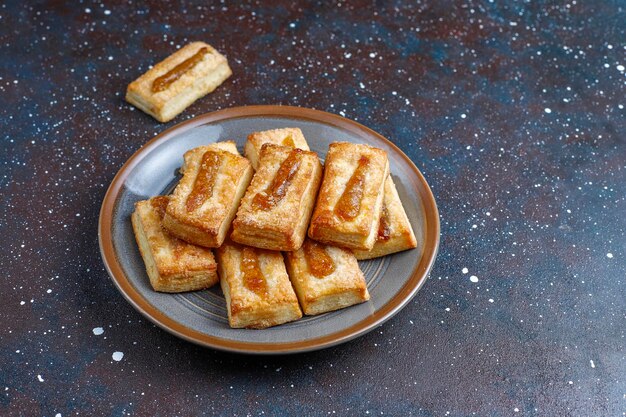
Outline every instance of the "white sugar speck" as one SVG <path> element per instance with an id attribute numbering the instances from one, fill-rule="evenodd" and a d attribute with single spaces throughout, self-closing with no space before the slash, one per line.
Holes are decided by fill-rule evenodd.
<path id="1" fill-rule="evenodd" d="M 24 305 L 25 303 L 25 301 L 20 301 L 20 305 Z"/>
<path id="2" fill-rule="evenodd" d="M 624 65 L 617 65 L 617 67 L 616 67 L 618 71 L 623 72 L 625 71 L 625 69 Z"/>
<path id="3" fill-rule="evenodd" d="M 474 283 L 478 282 L 478 277 L 474 275 L 473 275 L 471 276 L 470 277 L 470 281 Z"/>
<path id="4" fill-rule="evenodd" d="M 46 293 L 47 292 L 49 294 L 53 291 L 51 289 L 47 289 Z"/>
<path id="5" fill-rule="evenodd" d="M 39 382 L 44 382 L 44 380 L 42 376 L 41 375 L 37 375 L 37 380 L 38 378 Z"/>
<path id="6" fill-rule="evenodd" d="M 549 114 L 553 111 L 549 108 L 546 108 L 544 109 L 545 113 Z"/>
<path id="7" fill-rule="evenodd" d="M 121 361 L 124 356 L 124 353 L 122 352 L 117 351 L 112 354 L 112 359 L 116 361 Z"/>
<path id="8" fill-rule="evenodd" d="M 495 300 L 490 298 L 488 301 L 491 303 L 495 302 L 493 301 Z"/>
<path id="9" fill-rule="evenodd" d="M 85 8 L 85 12 L 87 13 L 91 13 L 91 9 L 89 8 Z"/>
<path id="10" fill-rule="evenodd" d="M 460 117 L 463 119 L 465 119 L 467 117 L 465 113 L 463 113 L 463 115 L 462 113 Z"/>
<path id="11" fill-rule="evenodd" d="M 94 327 L 92 331 L 94 335 L 102 335 L 104 333 L 104 329 L 101 327 L 96 327 L 95 329 Z"/>
<path id="12" fill-rule="evenodd" d="M 514 408 L 514 412 L 517 412 L 515 413 L 519 412 L 519 409 L 518 408 Z"/>
<path id="13" fill-rule="evenodd" d="M 609 252 L 609 253 L 606 254 L 607 258 L 611 259 L 612 257 L 613 259 L 613 254 Z"/>
<path id="14" fill-rule="evenodd" d="M 468 269 L 469 268 L 464 267 L 462 270 L 463 275 L 464 274 L 467 274 L 469 272 Z"/>
<path id="15" fill-rule="evenodd" d="M 569 380 L 571 381 L 568 381 L 568 384 L 571 385 L 573 384 L 573 381 Z"/>
<path id="16" fill-rule="evenodd" d="M 375 58 L 377 54 L 374 52 L 373 52 L 369 54 L 370 59 L 371 58 Z"/>
<path id="17" fill-rule="evenodd" d="M 107 15 L 111 15 L 111 11 L 107 9 L 107 10 L 104 11 L 104 14 Z"/>
<path id="18" fill-rule="evenodd" d="M 58 413 L 54 416 L 57 417 L 62 417 L 61 413 Z"/>
<path id="19" fill-rule="evenodd" d="M 590 360 L 590 364 L 591 368 L 595 368 L 595 365 L 593 360 Z"/>
<path id="20" fill-rule="evenodd" d="M 296 26 L 296 24 L 292 22 L 292 23 L 289 24 L 290 29 L 291 28 L 295 28 Z"/>

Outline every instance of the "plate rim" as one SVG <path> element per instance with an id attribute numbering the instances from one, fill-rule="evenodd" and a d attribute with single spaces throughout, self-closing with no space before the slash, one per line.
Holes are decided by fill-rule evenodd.
<path id="1" fill-rule="evenodd" d="M 390 140 L 369 128 L 357 122 L 335 114 L 308 108 L 278 105 L 250 105 L 228 108 L 203 114 L 177 124 L 158 134 L 143 145 L 128 158 L 116 174 L 106 192 L 100 210 L 98 225 L 98 239 L 101 256 L 106 270 L 120 293 L 139 313 L 164 330 L 180 338 L 199 345 L 227 352 L 258 354 L 280 354 L 313 351 L 337 345 L 356 338 L 380 326 L 404 308 L 418 292 L 426 280 L 434 264 L 440 241 L 440 223 L 437 205 L 429 185 L 423 175 L 408 156 Z M 152 150 L 175 135 L 208 123 L 245 117 L 263 117 L 261 116 L 290 117 L 319 122 L 357 134 L 362 133 L 375 137 L 394 149 L 407 163 L 421 185 L 418 190 L 423 206 L 426 225 L 424 247 L 420 261 L 407 281 L 393 297 L 376 311 L 348 328 L 311 339 L 289 342 L 245 342 L 225 339 L 196 331 L 169 317 L 148 302 L 133 286 L 124 273 L 115 253 L 112 236 L 113 210 L 121 188 L 134 168 Z"/>

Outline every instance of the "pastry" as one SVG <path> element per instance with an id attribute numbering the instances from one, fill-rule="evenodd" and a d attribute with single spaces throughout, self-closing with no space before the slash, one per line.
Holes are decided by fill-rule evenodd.
<path id="1" fill-rule="evenodd" d="M 390 174 L 385 182 L 383 203 L 377 234 L 376 241 L 372 249 L 368 251 L 355 250 L 354 253 L 357 259 L 362 260 L 374 258 L 414 248 L 417 246 L 417 242 L 393 181 Z"/>
<path id="2" fill-rule="evenodd" d="M 302 131 L 298 128 L 283 128 L 251 133 L 248 137 L 244 150 L 244 154 L 250 161 L 254 169 L 258 170 L 259 156 L 262 146 L 266 143 L 271 143 L 277 145 L 287 146 L 293 148 L 297 148 L 305 150 L 310 150 Z"/>
<path id="3" fill-rule="evenodd" d="M 189 244 L 170 235 L 162 229 L 161 224 L 168 201 L 168 196 L 158 196 L 147 200 L 137 202 L 131 218 L 135 237 L 145 264 L 150 282 L 155 291 L 168 292 L 180 292 L 204 289 L 212 286 L 218 282 L 217 267 L 213 255 L 210 250 Z"/>
<path id="4" fill-rule="evenodd" d="M 125 99 L 130 103 L 161 122 L 166 122 L 174 118 L 195 101 L 211 92 L 232 74 L 226 58 L 209 45 L 202 42 L 192 42 L 157 64 L 128 86 Z"/>
<path id="5" fill-rule="evenodd" d="M 308 234 L 310 238 L 324 243 L 353 249 L 370 250 L 375 244 L 383 196 L 384 183 L 389 173 L 389 165 L 386 152 L 380 149 L 361 144 L 342 142 L 330 143 L 325 163 L 324 176 L 312 217 Z"/>
<path id="6" fill-rule="evenodd" d="M 350 250 L 322 244 L 307 238 L 299 250 L 284 254 L 289 276 L 303 311 L 306 315 L 315 315 L 339 309 L 369 300 L 369 295 L 363 274 L 359 267 L 357 260 Z"/>
<path id="7" fill-rule="evenodd" d="M 267 249 L 289 251 L 296 250 L 302 245 L 321 178 L 322 167 L 316 153 L 272 144 L 264 144 L 261 150 L 259 166 L 242 200 L 233 224 L 232 240 L 242 244 Z"/>
<path id="8" fill-rule="evenodd" d="M 172 194 L 162 225 L 173 235 L 188 242 L 198 245 L 212 248 L 220 246 L 225 238 L 240 201 L 251 179 L 253 171 L 247 159 L 238 154 L 233 141 L 200 147 L 187 152 L 184 157 L 184 170 L 182 178 Z"/>
<path id="9" fill-rule="evenodd" d="M 266 250 L 239 245 L 228 240 L 216 252 L 221 286 L 226 300 L 229 323 L 232 328 L 251 328 L 260 329 L 277 325 L 299 319 L 302 315 L 297 299 L 288 277 L 283 258 L 280 252 Z"/>

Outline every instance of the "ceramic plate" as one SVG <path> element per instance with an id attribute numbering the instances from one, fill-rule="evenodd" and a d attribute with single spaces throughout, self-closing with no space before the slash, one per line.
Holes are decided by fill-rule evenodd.
<path id="1" fill-rule="evenodd" d="M 104 263 L 115 284 L 127 300 L 142 314 L 162 328 L 184 339 L 206 346 L 227 351 L 265 354 L 310 351 L 342 343 L 371 331 L 402 309 L 417 292 L 426 279 L 435 258 L 439 241 L 439 219 L 435 201 L 427 182 L 409 158 L 391 142 L 373 131 L 355 122 L 336 115 L 309 109 L 281 106 L 248 106 L 228 109 L 203 115 L 170 128 L 147 143 L 126 162 L 114 179 L 103 201 L 99 222 L 99 242 Z M 252 132 L 282 127 L 300 127 L 312 150 L 324 158 L 330 142 L 345 141 L 368 144 L 386 150 L 389 156 L 391 173 L 419 243 L 416 249 L 377 259 L 359 262 L 367 281 L 371 298 L 369 302 L 319 316 L 305 317 L 295 322 L 263 330 L 231 329 L 228 324 L 224 298 L 218 285 L 209 290 L 179 294 L 158 293 L 152 290 L 133 234 L 130 217 L 135 202 L 172 191 L 179 179 L 178 169 L 181 165 L 183 153 L 189 149 L 217 141 L 235 139 L 241 152 L 247 135 Z"/>

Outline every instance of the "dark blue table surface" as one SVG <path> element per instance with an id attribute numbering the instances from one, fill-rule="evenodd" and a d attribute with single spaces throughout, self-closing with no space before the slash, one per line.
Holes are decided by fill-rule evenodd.
<path id="1" fill-rule="evenodd" d="M 0 415 L 109 415 L 183 416 L 199 414 L 213 415 L 616 416 L 626 413 L 626 164 L 625 117 L 626 14 L 624 2 L 570 2 L 400 2 L 298 3 L 279 1 L 239 5 L 172 2 L 40 3 L 5 2 L 0 5 L 0 193 L 3 199 L 0 220 L 2 283 L 0 294 Z M 380 328 L 345 345 L 313 353 L 280 357 L 239 356 L 204 349 L 173 337 L 145 320 L 118 294 L 102 265 L 97 242 L 97 222 L 101 200 L 116 171 L 137 148 L 167 127 L 208 111 L 249 104 L 280 104 L 310 107 L 344 115 L 367 125 L 397 143 L 426 175 L 438 202 L 442 228 L 441 249 L 430 278 L 408 307 Z M 227 55 L 235 74 L 229 81 L 168 124 L 160 124 L 123 101 L 126 85 L 157 61 L 191 40 L 205 40 Z"/>

